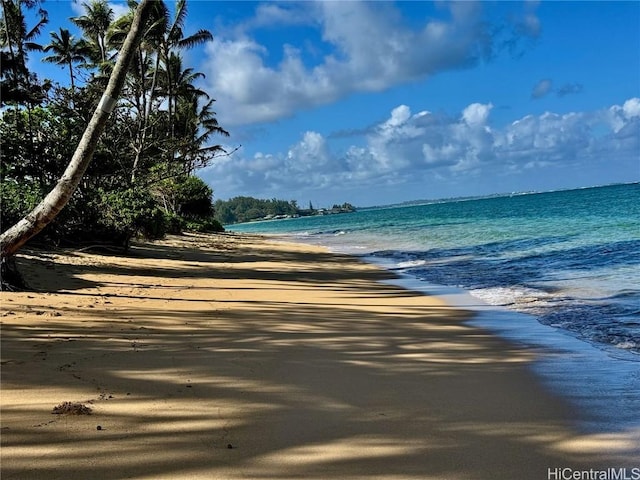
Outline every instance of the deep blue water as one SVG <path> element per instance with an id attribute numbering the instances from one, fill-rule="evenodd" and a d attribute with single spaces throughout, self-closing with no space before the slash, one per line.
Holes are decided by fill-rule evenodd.
<path id="1" fill-rule="evenodd" d="M 640 423 L 640 183 L 572 190 L 362 210 L 355 213 L 233 225 L 229 230 L 291 236 L 300 241 L 323 245 L 335 251 L 360 255 L 428 286 L 454 287 L 465 291 L 478 301 L 515 315 L 493 315 L 503 323 L 493 325 L 498 331 L 518 327 L 521 336 L 536 343 L 537 337 L 545 337 L 546 346 L 562 345 L 567 338 L 586 346 L 590 352 L 574 365 L 574 377 L 593 384 L 602 383 L 601 390 L 614 391 L 607 403 L 615 409 L 616 402 L 623 401 L 627 417 L 623 423 Z M 555 357 L 553 369 L 560 371 L 579 357 L 564 356 L 568 365 L 557 367 L 562 360 Z M 598 356 L 598 368 L 588 366 Z M 535 325 L 547 327 L 543 335 Z M 621 417 L 619 408 L 612 416 Z"/>

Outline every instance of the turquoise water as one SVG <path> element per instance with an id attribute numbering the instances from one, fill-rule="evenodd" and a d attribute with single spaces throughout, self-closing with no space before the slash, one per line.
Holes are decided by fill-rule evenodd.
<path id="1" fill-rule="evenodd" d="M 418 205 L 360 210 L 356 213 L 231 225 L 228 230 L 278 235 L 328 247 L 334 251 L 357 255 L 399 273 L 411 288 L 421 288 L 427 293 L 438 294 L 456 291 L 448 300 L 477 310 L 476 321 L 502 335 L 540 350 L 539 361 L 534 365 L 545 382 L 585 411 L 583 426 L 590 430 L 626 432 L 633 428 L 633 437 L 640 454 L 640 184 L 631 184 Z"/>
<path id="2" fill-rule="evenodd" d="M 573 190 L 365 210 L 350 214 L 310 217 L 230 226 L 233 231 L 290 235 L 301 241 L 324 245 L 336 251 L 372 257 L 388 267 L 429 283 L 462 288 L 486 303 L 533 315 L 542 323 L 566 330 L 582 340 L 604 347 L 612 347 L 640 354 L 640 184 L 630 184 Z"/>

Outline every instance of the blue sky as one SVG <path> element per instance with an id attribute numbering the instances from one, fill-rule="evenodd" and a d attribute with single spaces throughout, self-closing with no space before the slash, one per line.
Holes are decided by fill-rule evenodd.
<path id="1" fill-rule="evenodd" d="M 224 142 L 230 150 L 241 144 L 242 148 L 198 173 L 213 187 L 216 199 L 241 195 L 292 200 L 323 206 L 347 201 L 360 206 L 433 198 L 578 187 L 640 180 L 640 2 L 367 2 L 345 1 L 265 2 L 219 2 L 191 0 L 186 33 L 207 27 L 215 36 L 213 43 L 187 53 L 188 63 L 207 75 L 202 85 L 216 101 L 219 123 L 232 133 Z M 44 3 L 52 19 L 46 31 L 69 25 L 65 19 L 82 11 L 78 3 L 49 0 Z"/>

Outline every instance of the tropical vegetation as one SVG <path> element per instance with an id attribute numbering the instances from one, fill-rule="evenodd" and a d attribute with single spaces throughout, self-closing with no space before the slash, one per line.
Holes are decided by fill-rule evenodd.
<path id="1" fill-rule="evenodd" d="M 187 0 L 178 0 L 171 11 L 163 1 L 144 2 L 150 5 L 142 22 L 140 35 L 135 44 L 118 99 L 106 123 L 100 139 L 92 147 L 93 157 L 67 204 L 36 238 L 49 244 L 112 243 L 126 247 L 134 236 L 160 237 L 166 233 L 185 230 L 218 231 L 223 227 L 215 220 L 211 188 L 195 175 L 195 171 L 226 152 L 215 139 L 230 135 L 218 122 L 213 107 L 214 101 L 197 83 L 204 75 L 185 64 L 184 51 L 213 38 L 207 30 L 184 32 L 187 10 Z M 2 0 L 2 17 L 0 21 L 0 135 L 2 139 L 2 161 L 0 167 L 0 196 L 2 231 L 7 229 L 25 217 L 56 185 L 75 152 L 103 97 L 133 22 L 137 4 L 131 0 L 129 13 L 116 19 L 106 0 L 91 0 L 83 4 L 84 14 L 70 19 L 70 28 L 60 27 L 46 38 L 47 13 L 39 0 Z M 42 52 L 42 61 L 58 65 L 68 73 L 68 86 L 40 77 L 28 67 L 33 52 Z M 74 24 L 81 33 L 71 33 Z"/>

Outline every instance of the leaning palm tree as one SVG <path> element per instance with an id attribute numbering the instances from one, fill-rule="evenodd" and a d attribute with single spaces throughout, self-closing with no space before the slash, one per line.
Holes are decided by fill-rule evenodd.
<path id="1" fill-rule="evenodd" d="M 75 77 L 73 68 L 73 64 L 85 61 L 86 56 L 90 54 L 90 47 L 81 39 L 77 39 L 66 29 L 60 28 L 59 32 L 51 32 L 52 42 L 44 47 L 44 52 L 52 52 L 52 54 L 43 58 L 42 61 L 49 63 L 53 63 L 64 66 L 68 65 L 71 85 L 71 91 L 75 92 Z"/>
<path id="2" fill-rule="evenodd" d="M 84 132 L 69 164 L 57 184 L 44 200 L 19 222 L 0 235 L 0 275 L 2 288 L 10 277 L 19 279 L 14 260 L 16 252 L 31 238 L 37 234 L 54 219 L 69 201 L 90 163 L 99 140 L 122 89 L 129 65 L 142 36 L 143 27 L 149 19 L 149 8 L 154 2 L 150 0 L 142 0 L 137 9 L 129 32 L 120 52 L 115 66 L 101 100 Z"/>

